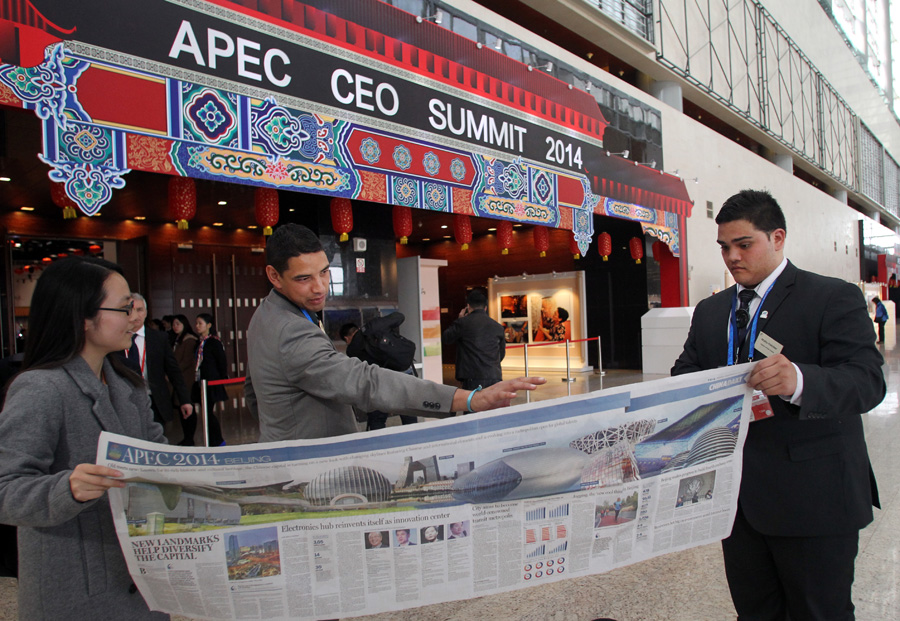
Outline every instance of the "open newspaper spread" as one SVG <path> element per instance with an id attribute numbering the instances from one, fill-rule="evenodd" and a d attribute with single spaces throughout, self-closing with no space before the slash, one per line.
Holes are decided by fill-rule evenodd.
<path id="1" fill-rule="evenodd" d="M 124 472 L 128 487 L 109 491 L 118 536 L 133 579 L 151 609 L 201 619 L 304 619 L 350 617 L 485 595 L 606 571 L 666 553 L 718 541 L 730 534 L 740 481 L 742 448 L 750 415 L 749 365 L 741 365 L 473 415 L 335 438 L 205 449 L 166 446 L 106 433 L 100 439 L 97 462 Z"/>

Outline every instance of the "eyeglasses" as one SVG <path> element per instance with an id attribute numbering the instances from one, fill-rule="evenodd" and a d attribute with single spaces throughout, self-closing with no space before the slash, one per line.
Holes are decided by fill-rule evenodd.
<path id="1" fill-rule="evenodd" d="M 132 301 L 125 306 L 120 308 L 113 308 L 101 307 L 96 310 L 102 310 L 120 312 L 124 313 L 130 317 L 134 310 L 135 304 L 136 302 Z"/>

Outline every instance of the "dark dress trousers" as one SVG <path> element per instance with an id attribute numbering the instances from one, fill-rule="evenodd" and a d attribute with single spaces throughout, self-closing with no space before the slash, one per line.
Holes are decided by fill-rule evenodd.
<path id="1" fill-rule="evenodd" d="M 463 389 L 474 389 L 480 384 L 485 387 L 503 380 L 501 362 L 505 355 L 506 340 L 503 326 L 494 320 L 482 309 L 477 309 L 466 315 L 459 318 L 442 334 L 443 344 L 457 344 L 456 377 L 463 385 Z"/>
<path id="2" fill-rule="evenodd" d="M 803 372 L 802 405 L 794 405 L 776 396 L 770 397 L 774 417 L 750 424 L 743 454 L 743 472 L 739 496 L 739 517 L 761 536 L 771 538 L 851 537 L 850 574 L 858 531 L 873 520 L 872 506 L 879 506 L 876 484 L 869 461 L 861 416 L 881 402 L 886 390 L 882 369 L 883 359 L 875 345 L 875 335 L 864 298 L 856 285 L 804 271 L 788 263 L 759 309 L 758 333 L 765 333 L 783 346 L 782 353 Z M 735 291 L 734 286 L 697 304 L 684 350 L 672 367 L 672 375 L 720 367 L 727 364 L 728 328 Z M 757 351 L 755 361 L 765 357 Z M 823 583 L 819 591 L 832 587 Z"/>

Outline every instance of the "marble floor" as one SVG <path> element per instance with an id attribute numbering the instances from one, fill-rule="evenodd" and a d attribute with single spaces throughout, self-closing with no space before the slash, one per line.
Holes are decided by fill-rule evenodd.
<path id="1" fill-rule="evenodd" d="M 717 621 L 735 618 L 724 575 L 719 544 L 715 544 L 667 555 L 592 577 L 578 578 L 497 595 L 358 618 L 368 621 L 468 621 L 472 619 L 538 621 L 588 621 L 602 616 L 624 621 Z M 890 448 L 900 445 L 900 350 L 890 347 L 885 351 L 888 392 L 882 404 L 864 417 L 869 452 L 878 481 L 883 508 L 875 513 L 875 521 L 862 531 L 854 591 L 858 621 L 894 621 L 900 618 L 900 452 Z M 613 386 L 659 378 L 637 372 L 610 370 L 603 375 L 591 373 L 576 374 L 576 382 L 566 382 L 558 375 L 546 374 L 549 381 L 534 395 L 537 400 L 587 392 Z M 11 621 L 17 618 L 15 598 L 16 582 L 13 578 L 0 578 L 0 621 Z M 452 378 L 452 366 L 444 371 Z M 107 616 L 99 610 L 97 619 Z"/>

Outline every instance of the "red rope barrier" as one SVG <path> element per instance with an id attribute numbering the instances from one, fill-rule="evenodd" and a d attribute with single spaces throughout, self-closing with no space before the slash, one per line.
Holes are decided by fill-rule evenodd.
<path id="1" fill-rule="evenodd" d="M 246 378 L 244 377 L 240 377 L 238 378 L 228 379 L 208 381 L 206 385 L 210 386 L 227 385 L 239 383 L 244 383 Z"/>

